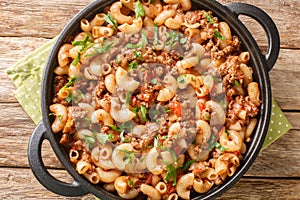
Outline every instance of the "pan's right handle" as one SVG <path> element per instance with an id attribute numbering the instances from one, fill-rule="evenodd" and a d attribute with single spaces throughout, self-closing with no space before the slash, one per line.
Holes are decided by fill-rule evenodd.
<path id="1" fill-rule="evenodd" d="M 280 48 L 280 38 L 278 30 L 274 22 L 270 17 L 269 15 L 259 8 L 255 6 L 249 4 L 243 3 L 231 3 L 226 5 L 236 16 L 243 15 L 249 16 L 250 17 L 254 19 L 262 26 L 266 33 L 268 38 L 268 50 L 266 55 L 265 56 L 267 66 L 267 70 L 270 71 L 275 64 L 277 60 L 279 54 Z"/>
<path id="2" fill-rule="evenodd" d="M 88 193 L 78 182 L 74 181 L 71 183 L 65 183 L 56 179 L 47 171 L 42 160 L 41 153 L 42 144 L 45 139 L 47 139 L 46 136 L 46 131 L 42 122 L 37 125 L 30 139 L 28 149 L 28 153 L 29 163 L 32 171 L 35 176 L 42 185 L 49 190 L 57 194 L 65 196 L 82 196 Z"/>

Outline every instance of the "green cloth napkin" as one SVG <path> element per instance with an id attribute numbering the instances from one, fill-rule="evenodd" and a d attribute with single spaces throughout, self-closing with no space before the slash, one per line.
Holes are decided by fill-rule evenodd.
<path id="1" fill-rule="evenodd" d="M 37 49 L 22 59 L 6 71 L 8 75 L 12 80 L 17 88 L 14 94 L 16 98 L 27 113 L 36 124 L 40 122 L 42 118 L 41 109 L 41 100 L 40 95 L 41 88 L 42 76 L 47 59 L 50 52 L 56 40 L 56 37 L 41 47 Z M 270 124 L 267 136 L 263 145 L 263 149 L 267 147 L 293 127 L 292 126 L 285 116 L 280 108 L 277 104 L 273 98 L 272 112 Z"/>

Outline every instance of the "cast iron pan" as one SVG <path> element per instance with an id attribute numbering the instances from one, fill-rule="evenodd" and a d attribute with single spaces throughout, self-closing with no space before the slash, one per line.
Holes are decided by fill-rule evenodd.
<path id="1" fill-rule="evenodd" d="M 213 0 L 193 0 L 193 9 L 198 9 L 211 10 L 214 16 L 218 17 L 220 21 L 226 21 L 231 28 L 232 32 L 240 38 L 243 45 L 243 49 L 250 52 L 251 60 L 250 66 L 253 68 L 253 73 L 254 79 L 259 85 L 262 103 L 260 109 L 257 126 L 253 134 L 253 141 L 249 144 L 247 153 L 245 154 L 241 164 L 236 173 L 225 181 L 225 183 L 219 186 L 215 186 L 208 192 L 204 194 L 191 193 L 191 199 L 197 200 L 200 199 L 212 199 L 219 196 L 231 187 L 244 175 L 256 158 L 260 150 L 267 132 L 270 118 L 271 108 L 271 87 L 268 73 L 274 65 L 278 57 L 280 46 L 280 40 L 278 31 L 272 19 L 262 10 L 252 5 L 241 3 L 232 3 L 224 6 Z M 116 199 L 121 199 L 120 197 L 108 192 L 96 185 L 91 184 L 88 180 L 76 172 L 74 166 L 69 160 L 68 154 L 59 143 L 59 137 L 51 131 L 51 122 L 48 115 L 53 93 L 53 89 L 54 69 L 57 65 L 57 54 L 60 46 L 66 42 L 70 36 L 78 32 L 80 27 L 79 25 L 82 18 L 91 19 L 96 13 L 101 12 L 103 8 L 111 4 L 115 0 L 99 0 L 93 2 L 75 16 L 65 28 L 60 35 L 48 59 L 47 65 L 44 73 L 42 91 L 42 109 L 43 119 L 34 131 L 30 139 L 28 149 L 29 163 L 34 174 L 41 184 L 51 191 L 58 194 L 66 196 L 80 196 L 91 193 L 103 200 Z M 41 155 L 41 147 L 44 140 L 48 140 L 57 156 L 66 169 L 75 180 L 71 183 L 65 183 L 58 180 L 49 174 L 43 163 Z M 266 55 L 262 54 L 257 44 L 250 33 L 238 18 L 239 15 L 246 15 L 256 20 L 264 29 L 267 34 L 268 44 L 268 50 Z"/>

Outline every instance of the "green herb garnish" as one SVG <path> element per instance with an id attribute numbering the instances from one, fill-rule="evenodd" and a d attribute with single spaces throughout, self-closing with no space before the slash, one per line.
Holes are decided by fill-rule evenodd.
<path id="1" fill-rule="evenodd" d="M 139 1 L 141 0 L 139 0 L 136 2 L 135 9 L 136 18 L 143 17 L 145 16 L 145 11 L 141 2 Z"/>
<path id="2" fill-rule="evenodd" d="M 79 78 L 74 77 L 70 77 L 67 84 L 63 87 L 66 88 L 68 88 L 73 85 L 82 78 L 78 77 Z"/>
<path id="3" fill-rule="evenodd" d="M 134 184 L 133 180 L 128 180 L 128 184 L 131 186 L 134 186 Z"/>
<path id="4" fill-rule="evenodd" d="M 133 52 L 135 56 L 141 60 L 143 59 L 142 53 L 135 50 Z"/>
<path id="5" fill-rule="evenodd" d="M 119 150 L 125 154 L 125 160 L 124 161 L 125 165 L 131 164 L 133 159 L 135 159 L 136 158 L 133 151 L 125 150 L 121 149 L 123 150 Z"/>
<path id="6" fill-rule="evenodd" d="M 142 119 L 145 123 L 146 122 L 148 121 L 147 116 L 147 112 L 148 112 L 146 107 L 143 105 L 142 104 L 140 108 L 141 112 Z"/>
<path id="7" fill-rule="evenodd" d="M 130 138 L 126 138 L 124 135 L 125 132 L 123 130 L 120 134 L 120 138 L 122 142 L 129 143 L 130 142 Z"/>
<path id="8" fill-rule="evenodd" d="M 173 182 L 172 186 L 176 186 L 177 182 L 177 173 L 175 167 L 171 164 L 167 162 L 166 161 L 167 167 L 167 172 L 165 180 L 168 182 L 169 182 L 171 176 L 173 178 Z"/>
<path id="9" fill-rule="evenodd" d="M 87 43 L 89 39 L 89 36 L 87 35 L 84 40 L 77 41 L 73 41 L 72 44 L 74 46 L 85 46 Z"/>
<path id="10" fill-rule="evenodd" d="M 170 39 L 170 40 L 165 43 L 167 46 L 173 46 L 176 41 L 179 41 L 179 36 L 177 32 L 176 31 L 172 31 L 169 35 L 169 32 L 168 35 Z"/>
<path id="11" fill-rule="evenodd" d="M 219 31 L 214 31 L 214 36 L 219 39 L 222 40 L 226 40 L 226 38 L 225 37 L 221 35 Z"/>
<path id="12" fill-rule="evenodd" d="M 214 24 L 215 22 L 211 15 L 208 13 L 206 13 L 206 18 L 209 23 Z"/>
<path id="13" fill-rule="evenodd" d="M 138 67 L 138 63 L 135 61 L 131 62 L 129 65 L 129 69 L 132 70 L 137 68 Z"/>
<path id="14" fill-rule="evenodd" d="M 170 111 L 171 113 L 171 108 L 169 107 L 165 107 L 165 112 L 169 113 Z"/>
<path id="15" fill-rule="evenodd" d="M 235 87 L 239 87 L 240 86 L 240 82 L 236 80 L 234 80 L 234 85 Z"/>
<path id="16" fill-rule="evenodd" d="M 126 104 L 129 105 L 130 103 L 130 97 L 131 93 L 128 91 L 126 94 Z"/>
<path id="17" fill-rule="evenodd" d="M 157 79 L 155 78 L 156 79 L 152 79 L 151 82 L 152 84 L 157 85 L 158 83 Z"/>
<path id="18" fill-rule="evenodd" d="M 195 160 L 189 160 L 188 162 L 184 164 L 184 166 L 180 169 L 184 172 L 189 169 L 190 166 L 195 162 L 197 161 Z"/>
<path id="19" fill-rule="evenodd" d="M 227 150 L 229 149 L 222 146 L 217 142 L 215 142 L 215 148 L 221 149 L 219 150 L 223 152 Z"/>
<path id="20" fill-rule="evenodd" d="M 90 146 L 94 145 L 95 141 L 96 142 L 95 138 L 92 137 L 87 135 L 84 135 L 84 138 L 85 140 L 89 145 Z"/>
<path id="21" fill-rule="evenodd" d="M 104 145 L 106 142 L 111 140 L 115 138 L 114 137 L 112 134 L 105 134 L 101 133 L 97 135 L 97 139 L 100 143 Z"/>
<path id="22" fill-rule="evenodd" d="M 185 75 L 181 75 L 177 78 L 177 82 L 181 84 L 184 84 L 185 83 L 185 79 L 186 75 L 184 74 Z"/>
<path id="23" fill-rule="evenodd" d="M 144 48 L 146 44 L 147 46 L 148 42 L 148 41 L 146 33 L 143 31 L 141 32 L 142 42 L 142 47 Z"/>
<path id="24" fill-rule="evenodd" d="M 69 93 L 69 96 L 66 98 L 65 99 L 66 102 L 69 103 L 73 101 L 74 100 L 73 95 L 72 93 Z"/>
<path id="25" fill-rule="evenodd" d="M 179 44 L 185 44 L 187 40 L 187 38 L 181 38 L 179 42 L 181 43 Z"/>
<path id="26" fill-rule="evenodd" d="M 113 29 L 116 30 L 117 26 L 117 21 L 109 14 L 108 14 L 104 16 L 104 20 L 109 24 L 112 25 Z"/>
<path id="27" fill-rule="evenodd" d="M 79 63 L 81 54 L 79 52 L 77 56 L 74 60 L 73 59 L 72 65 L 75 66 Z"/>
<path id="28" fill-rule="evenodd" d="M 122 132 L 124 129 L 124 127 L 120 127 L 112 125 L 109 125 L 110 128 L 114 131 L 118 132 Z"/>
<path id="29" fill-rule="evenodd" d="M 130 43 L 126 45 L 127 48 L 132 49 L 142 48 L 142 44 L 132 44 Z"/>

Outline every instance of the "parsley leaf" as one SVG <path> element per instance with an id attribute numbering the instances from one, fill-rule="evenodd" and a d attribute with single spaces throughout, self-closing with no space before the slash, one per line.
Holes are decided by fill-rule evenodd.
<path id="1" fill-rule="evenodd" d="M 75 66 L 79 63 L 81 54 L 79 52 L 77 56 L 74 60 L 73 59 L 72 65 Z"/>
<path id="2" fill-rule="evenodd" d="M 225 37 L 221 35 L 219 31 L 214 31 L 214 36 L 218 39 L 222 40 L 226 40 L 226 38 Z"/>
<path id="3" fill-rule="evenodd" d="M 134 186 L 134 184 L 133 180 L 128 180 L 128 184 L 131 186 Z"/>
<path id="4" fill-rule="evenodd" d="M 94 145 L 95 141 L 96 142 L 95 138 L 92 137 L 88 135 L 84 135 L 84 138 L 85 140 L 89 145 L 90 146 Z"/>
<path id="5" fill-rule="evenodd" d="M 131 62 L 129 65 L 129 69 L 132 70 L 137 68 L 139 64 L 135 61 Z"/>
<path id="6" fill-rule="evenodd" d="M 125 155 L 125 160 L 124 161 L 125 165 L 131 164 L 133 159 L 135 159 L 136 158 L 133 151 L 132 151 L 121 149 L 120 151 L 124 153 Z"/>
<path id="7" fill-rule="evenodd" d="M 66 88 L 68 88 L 73 85 L 78 81 L 80 80 L 79 76 L 78 78 L 74 77 L 70 77 L 67 84 L 63 87 Z"/>
<path id="8" fill-rule="evenodd" d="M 122 131 L 120 134 L 120 138 L 122 142 L 129 143 L 130 142 L 130 138 L 125 138 L 124 133 L 126 132 Z"/>
<path id="9" fill-rule="evenodd" d="M 111 134 L 105 134 L 101 133 L 97 135 L 97 139 L 100 143 L 104 145 L 106 142 L 111 140 L 115 137 Z"/>
<path id="10" fill-rule="evenodd" d="M 112 130 L 118 132 L 122 132 L 124 129 L 124 127 L 120 127 L 112 125 L 109 125 Z"/>
<path id="11" fill-rule="evenodd" d="M 140 108 L 141 112 L 142 119 L 145 123 L 146 122 L 148 121 L 147 116 L 147 112 L 148 112 L 147 108 L 143 105 L 142 104 Z"/>
<path id="12" fill-rule="evenodd" d="M 184 172 L 189 169 L 190 166 L 195 162 L 197 161 L 195 160 L 191 160 L 186 163 L 185 162 L 184 166 L 180 169 Z"/>
<path id="13" fill-rule="evenodd" d="M 136 3 L 135 8 L 135 12 L 137 20 L 139 17 L 144 17 L 145 15 L 145 11 L 141 2 L 139 1 L 141 0 L 138 0 Z"/>
<path id="14" fill-rule="evenodd" d="M 73 101 L 73 94 L 71 93 L 68 94 L 70 95 L 66 98 L 65 99 L 66 102 L 69 103 Z"/>
<path id="15" fill-rule="evenodd" d="M 170 39 L 170 40 L 165 43 L 167 46 L 173 46 L 176 41 L 179 41 L 179 36 L 177 32 L 176 31 L 172 31 L 169 35 L 169 32 L 168 35 Z"/>
<path id="16" fill-rule="evenodd" d="M 185 79 L 186 75 L 184 74 L 185 75 L 181 75 L 177 78 L 177 82 L 183 84 L 185 83 Z"/>
<path id="17" fill-rule="evenodd" d="M 214 24 L 215 22 L 211 15 L 208 13 L 206 13 L 206 18 L 209 23 Z"/>
<path id="18" fill-rule="evenodd" d="M 131 93 L 128 91 L 126 94 L 126 104 L 129 105 L 130 103 L 130 97 Z"/>
<path id="19" fill-rule="evenodd" d="M 171 164 L 167 162 L 166 161 L 167 167 L 167 171 L 166 178 L 165 178 L 168 183 L 170 179 L 171 176 L 173 178 L 173 182 L 172 186 L 176 186 L 177 182 L 177 173 L 175 167 Z"/>
<path id="20" fill-rule="evenodd" d="M 133 52 L 135 56 L 141 60 L 143 59 L 142 53 L 135 50 Z"/>
<path id="21" fill-rule="evenodd" d="M 113 29 L 116 30 L 117 26 L 117 21 L 109 14 L 108 14 L 104 16 L 104 20 L 109 24 L 112 25 Z"/>
<path id="22" fill-rule="evenodd" d="M 235 87 L 239 87 L 240 86 L 240 82 L 238 80 L 234 80 L 234 83 Z"/>
<path id="23" fill-rule="evenodd" d="M 87 43 L 89 39 L 89 36 L 86 36 L 84 40 L 74 41 L 72 43 L 73 46 L 85 46 Z"/>

